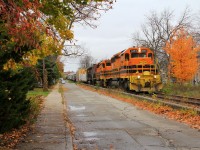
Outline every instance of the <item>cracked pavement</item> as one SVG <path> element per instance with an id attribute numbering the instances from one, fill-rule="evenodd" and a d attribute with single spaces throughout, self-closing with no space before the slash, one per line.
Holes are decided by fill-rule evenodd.
<path id="1" fill-rule="evenodd" d="M 71 120 L 73 124 L 76 129 L 74 137 L 73 142 L 77 147 L 79 149 L 83 149 L 92 150 L 96 149 L 101 150 L 111 149 L 118 150 L 200 150 L 200 133 L 198 130 L 192 129 L 188 126 L 184 124 L 171 120 L 167 119 L 162 116 L 157 115 L 146 111 L 124 102 L 93 92 L 82 89 L 72 83 L 67 83 L 64 86 L 68 89 L 64 94 L 67 106 L 68 116 Z"/>

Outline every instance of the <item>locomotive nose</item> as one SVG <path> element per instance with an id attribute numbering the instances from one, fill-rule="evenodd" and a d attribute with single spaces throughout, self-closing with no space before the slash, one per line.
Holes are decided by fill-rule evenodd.
<path id="1" fill-rule="evenodd" d="M 150 81 L 146 82 L 145 81 L 145 86 L 143 87 L 151 87 L 151 85 Z"/>

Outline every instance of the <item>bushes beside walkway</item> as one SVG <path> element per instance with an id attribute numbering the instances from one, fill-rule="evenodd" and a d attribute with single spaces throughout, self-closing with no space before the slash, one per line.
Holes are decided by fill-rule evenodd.
<path id="1" fill-rule="evenodd" d="M 35 121 L 40 112 L 41 109 L 43 105 L 44 97 L 45 97 L 50 93 L 48 92 L 43 92 L 43 89 L 41 88 L 37 88 L 28 92 L 27 96 L 29 103 L 29 111 L 26 118 L 23 119 L 25 120 L 22 120 L 26 123 L 17 128 L 13 128 L 12 130 L 5 132 L 2 134 L 0 134 L 0 149 L 2 148 L 4 149 L 9 148 L 13 148 L 19 141 L 21 139 L 26 136 L 26 132 L 30 130 L 31 126 Z M 8 125 L 8 122 L 7 123 Z"/>
<path id="2" fill-rule="evenodd" d="M 12 128 L 16 128 L 25 123 L 26 120 L 30 113 L 30 109 L 31 105 L 29 100 L 26 95 L 29 89 L 32 85 L 32 79 L 30 70 L 26 68 L 17 71 L 9 70 L 0 71 L 0 95 L 1 99 L 0 104 L 0 133 L 3 133 L 12 129 Z"/>

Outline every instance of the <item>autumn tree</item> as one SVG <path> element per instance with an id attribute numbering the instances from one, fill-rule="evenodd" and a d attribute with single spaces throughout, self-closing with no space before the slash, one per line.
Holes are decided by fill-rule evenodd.
<path id="1" fill-rule="evenodd" d="M 38 21 L 39 17 L 38 7 L 40 7 L 40 4 L 36 2 L 38 1 L 30 2 L 26 0 L 19 1 L 5 0 L 6 1 L 0 0 L 0 63 L 0 95 L 1 99 L 0 104 L 0 133 L 1 133 L 14 127 L 17 127 L 25 122 L 26 118 L 29 116 L 30 108 L 30 102 L 26 96 L 30 86 L 32 86 L 30 80 L 31 73 L 24 68 L 17 66 L 16 63 L 22 62 L 25 58 L 24 59 L 25 54 L 26 54 L 34 49 L 39 48 L 40 44 L 40 33 L 43 32 L 43 28 L 40 28 L 41 23 Z"/>
<path id="2" fill-rule="evenodd" d="M 174 77 L 176 78 L 179 83 L 183 83 L 191 80 L 194 76 L 197 70 L 198 65 L 197 58 L 197 51 L 198 49 L 196 44 L 192 36 L 184 29 L 179 29 L 181 30 L 176 31 L 170 39 L 171 40 L 166 43 L 165 49 L 170 58 L 169 69 L 169 74 Z"/>
<path id="3" fill-rule="evenodd" d="M 20 2 L 20 1 L 15 2 L 11 0 L 12 1 L 5 1 L 1 0 L 0 3 L 0 36 L 1 47 L 0 50 L 0 69 L 3 69 L 4 65 L 8 62 L 11 66 L 13 64 L 11 63 L 23 61 L 23 57 L 27 52 L 32 51 L 31 50 L 39 47 L 40 39 L 40 32 L 42 32 L 41 23 L 38 21 L 39 17 L 38 7 L 40 7 L 40 4 L 35 1 L 34 2 L 30 2 L 25 0 Z"/>
<path id="4" fill-rule="evenodd" d="M 113 0 L 94 0 L 90 1 L 86 0 L 79 1 L 75 0 L 39 0 L 32 1 L 26 0 L 0 0 L 0 12 L 1 34 L 1 44 L 3 45 L 1 48 L 5 53 L 7 60 L 3 59 L 5 61 L 0 64 L 4 64 L 10 61 L 10 63 L 15 61 L 20 62 L 28 57 L 23 58 L 24 55 L 28 53 L 29 56 L 38 55 L 35 53 L 35 49 L 41 50 L 40 45 L 45 41 L 49 40 L 48 36 L 54 37 L 52 38 L 55 40 L 50 43 L 56 42 L 55 45 L 57 45 L 58 49 L 62 49 L 65 51 L 64 55 L 76 55 L 80 48 L 75 49 L 75 51 L 67 52 L 69 50 L 65 44 L 66 41 L 71 41 L 73 38 L 73 24 L 78 23 L 85 24 L 94 27 L 93 22 L 99 18 L 102 11 L 106 11 L 112 8 Z M 10 50 L 5 52 L 5 49 Z M 8 52 L 12 54 L 7 55 Z M 8 56 L 12 57 L 14 58 L 8 58 Z M 14 48 L 9 48 L 12 46 Z M 3 61 L 2 58 L 0 61 Z M 46 38 L 44 37 L 46 34 Z"/>
<path id="5" fill-rule="evenodd" d="M 17 127 L 24 122 L 29 113 L 30 107 L 30 103 L 26 96 L 30 85 L 29 79 L 30 75 L 24 66 L 30 65 L 35 65 L 38 59 L 54 54 L 59 55 L 64 47 L 65 42 L 73 40 L 73 32 L 72 28 L 74 22 L 81 22 L 80 18 L 87 20 L 87 17 L 90 21 L 88 23 L 92 21 L 91 18 L 96 19 L 91 16 L 99 13 L 100 9 L 94 9 L 93 13 L 88 14 L 89 9 L 88 5 L 92 6 L 91 9 L 96 8 L 102 8 L 102 10 L 107 10 L 103 8 L 112 5 L 112 0 L 96 0 L 92 1 L 84 0 L 35 0 L 0 0 L 0 95 L 1 99 L 0 104 L 0 133 L 12 128 Z M 52 78 L 57 78 L 59 74 L 54 74 Z M 53 68 L 57 73 L 58 67 Z M 70 54 L 77 54 L 75 53 L 65 53 Z M 78 21 L 74 18 L 79 18 Z"/>
<path id="6" fill-rule="evenodd" d="M 166 70 L 166 72 L 162 72 L 164 73 L 168 73 L 167 72 L 166 68 L 167 68 L 169 62 L 169 58 L 167 54 L 163 49 L 164 45 L 165 47 L 166 42 L 169 42 L 171 37 L 172 37 L 175 32 L 182 28 L 190 28 L 192 23 L 192 17 L 189 8 L 186 8 L 179 18 L 175 19 L 174 11 L 170 10 L 165 10 L 159 13 L 154 11 L 150 12 L 146 17 L 146 22 L 141 26 L 141 30 L 140 32 L 136 32 L 133 36 L 133 43 L 139 46 L 145 46 L 150 48 L 154 53 L 156 58 L 158 59 L 160 67 L 163 71 Z"/>
<path id="7" fill-rule="evenodd" d="M 74 24 L 80 24 L 89 26 L 93 28 L 97 27 L 96 26 L 94 22 L 98 19 L 100 18 L 102 12 L 105 12 L 112 8 L 112 6 L 115 0 L 77 0 L 45 0 L 40 0 L 43 5 L 40 9 L 43 14 L 42 18 L 48 26 L 48 28 L 53 35 L 53 36 L 57 38 L 63 47 L 63 55 L 65 56 L 78 55 L 82 55 L 84 51 L 83 50 L 80 46 L 78 46 L 74 45 L 73 40 L 72 42 L 73 34 L 73 28 Z M 65 43 L 70 40 L 70 45 Z"/>

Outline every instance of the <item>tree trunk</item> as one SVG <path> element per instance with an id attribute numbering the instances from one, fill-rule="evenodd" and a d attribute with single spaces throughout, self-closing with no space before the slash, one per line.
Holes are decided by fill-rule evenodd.
<path id="1" fill-rule="evenodd" d="M 48 91 L 48 85 L 47 74 L 47 70 L 45 68 L 45 61 L 43 58 L 43 91 Z"/>

